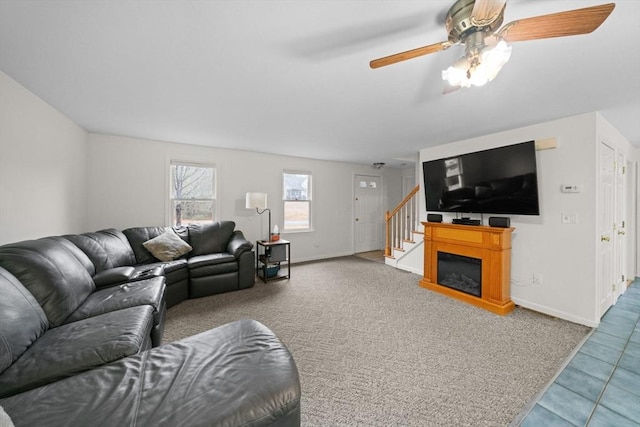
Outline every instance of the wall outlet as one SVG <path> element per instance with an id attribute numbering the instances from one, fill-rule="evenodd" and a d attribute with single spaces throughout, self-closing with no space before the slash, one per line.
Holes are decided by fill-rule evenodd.
<path id="1" fill-rule="evenodd" d="M 561 216 L 561 222 L 565 224 L 577 224 L 577 214 L 573 213 L 562 213 Z"/>

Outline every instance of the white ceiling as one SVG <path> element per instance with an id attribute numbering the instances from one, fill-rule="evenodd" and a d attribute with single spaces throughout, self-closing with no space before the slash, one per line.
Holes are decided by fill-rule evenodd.
<path id="1" fill-rule="evenodd" d="M 453 1 L 246 1 L 138 1 L 56 0 L 26 1 L 0 0 L 0 69 L 82 126 L 93 132 L 367 164 L 379 161 L 395 166 L 416 157 L 421 148 L 597 110 L 633 144 L 640 147 L 640 1 L 619 0 L 611 16 L 599 29 L 588 35 L 515 43 L 510 61 L 494 81 L 485 86 L 442 95 L 441 71 L 463 53 L 463 47 L 455 46 L 449 50 L 374 70 L 367 65 L 371 59 L 445 40 L 444 17 Z M 504 21 L 590 6 L 607 2 L 586 0 L 508 0 Z"/>

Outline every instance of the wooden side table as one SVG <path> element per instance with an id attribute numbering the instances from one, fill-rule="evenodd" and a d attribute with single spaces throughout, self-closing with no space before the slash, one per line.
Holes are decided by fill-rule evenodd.
<path id="1" fill-rule="evenodd" d="M 265 282 L 285 279 L 290 279 L 290 264 L 291 260 L 290 251 L 290 241 L 279 239 L 281 240 L 273 241 L 257 240 L 256 275 Z"/>

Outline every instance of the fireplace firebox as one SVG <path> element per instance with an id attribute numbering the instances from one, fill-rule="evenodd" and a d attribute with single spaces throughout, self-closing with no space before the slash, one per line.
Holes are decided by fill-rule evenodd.
<path id="1" fill-rule="evenodd" d="M 475 258 L 438 251 L 437 282 L 441 285 L 481 298 L 482 292 L 481 282 L 482 280 L 482 259 Z"/>

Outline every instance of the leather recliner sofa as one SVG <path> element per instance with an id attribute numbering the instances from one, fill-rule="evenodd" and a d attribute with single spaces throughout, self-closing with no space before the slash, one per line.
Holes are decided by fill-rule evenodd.
<path id="1" fill-rule="evenodd" d="M 119 231 L 112 229 L 79 235 L 55 236 L 0 246 L 0 404 L 18 425 L 85 425 L 97 422 L 102 425 L 167 424 L 207 425 L 220 423 L 228 425 L 300 425 L 300 386 L 296 367 L 286 347 L 264 326 L 252 321 L 240 321 L 176 343 L 160 346 L 169 294 L 173 305 L 188 297 L 194 297 L 250 287 L 255 280 L 253 247 L 231 221 L 174 230 L 166 227 L 140 227 Z M 181 245 L 189 247 L 189 254 L 172 253 L 170 259 L 159 260 L 148 251 L 150 241 L 163 240 L 167 233 Z"/>
<path id="2" fill-rule="evenodd" d="M 185 227 L 136 227 L 123 230 L 107 229 L 96 232 L 64 236 L 82 250 L 91 261 L 92 267 L 88 266 L 89 273 L 93 276 L 97 285 L 112 285 L 160 275 L 165 276 L 167 291 L 166 300 L 168 308 L 188 298 L 193 298 L 252 287 L 255 282 L 255 256 L 252 243 L 245 239 L 243 233 L 235 228 L 235 223 L 231 221 L 221 221 L 204 224 L 191 224 Z M 145 243 L 168 234 L 176 235 L 192 249 L 185 254 L 174 258 L 158 259 L 145 247 Z"/>
<path id="3" fill-rule="evenodd" d="M 137 353 L 137 348 L 151 328 L 152 310 L 150 306 L 131 307 L 50 328 L 47 316 L 34 297 L 14 276 L 0 268 L 0 425 L 33 426 L 76 426 L 97 425 L 110 426 L 157 425 L 300 426 L 300 383 L 297 369 L 289 351 L 267 327 L 253 320 L 240 320 L 185 339 Z"/>

